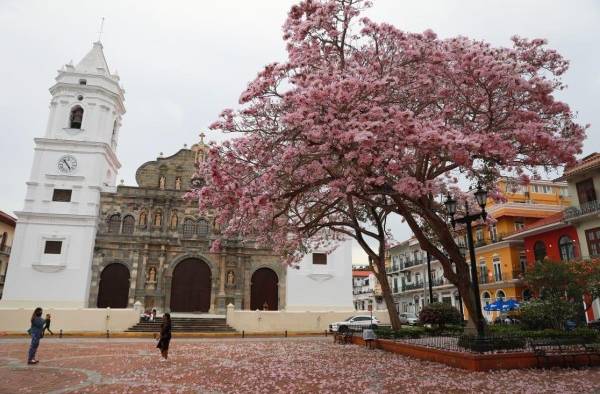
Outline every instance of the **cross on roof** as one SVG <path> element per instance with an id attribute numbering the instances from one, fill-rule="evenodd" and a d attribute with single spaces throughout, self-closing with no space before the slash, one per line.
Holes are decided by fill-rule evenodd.
<path id="1" fill-rule="evenodd" d="M 204 144 L 204 139 L 205 135 L 202 131 L 199 135 L 200 139 L 200 143 L 203 144 Z"/>

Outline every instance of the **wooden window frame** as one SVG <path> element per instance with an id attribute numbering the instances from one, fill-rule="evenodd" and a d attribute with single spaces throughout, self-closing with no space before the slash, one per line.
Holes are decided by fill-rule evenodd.
<path id="1" fill-rule="evenodd" d="M 72 190 L 70 189 L 53 189 L 52 201 L 57 202 L 71 202 L 72 196 Z"/>
<path id="2" fill-rule="evenodd" d="M 585 231 L 585 236 L 588 248 L 588 252 L 591 258 L 592 257 L 600 256 L 600 237 L 595 236 L 591 240 L 589 234 L 594 234 L 592 233 L 600 232 L 600 227 L 595 227 L 597 228 L 593 228 L 586 230 Z M 591 253 L 594 249 L 595 253 Z"/>

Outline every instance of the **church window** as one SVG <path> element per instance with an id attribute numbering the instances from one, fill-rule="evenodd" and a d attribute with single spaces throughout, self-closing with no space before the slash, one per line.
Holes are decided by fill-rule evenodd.
<path id="1" fill-rule="evenodd" d="M 44 254 L 61 254 L 62 245 L 62 241 L 46 241 L 45 243 Z"/>
<path id="2" fill-rule="evenodd" d="M 198 235 L 203 236 L 209 235 L 208 234 L 209 230 L 209 226 L 208 222 L 204 219 L 200 219 L 198 222 Z"/>
<path id="3" fill-rule="evenodd" d="M 54 189 L 53 192 L 52 201 L 61 202 L 70 202 L 71 200 L 72 194 L 72 190 L 66 189 Z"/>
<path id="4" fill-rule="evenodd" d="M 121 225 L 121 216 L 118 214 L 114 214 L 109 217 L 108 224 L 108 232 L 111 233 L 119 233 Z"/>
<path id="5" fill-rule="evenodd" d="M 134 232 L 135 220 L 133 216 L 129 215 L 126 215 L 123 220 L 122 233 L 125 234 L 133 234 Z"/>
<path id="6" fill-rule="evenodd" d="M 195 222 L 193 219 L 187 218 L 184 220 L 183 229 L 183 236 L 186 238 L 190 238 L 194 235 L 195 231 Z"/>
<path id="7" fill-rule="evenodd" d="M 326 265 L 327 263 L 327 254 L 323 253 L 313 253 L 313 264 L 318 265 Z"/>
<path id="8" fill-rule="evenodd" d="M 82 107 L 78 105 L 74 107 L 73 108 L 70 113 L 70 122 L 69 127 L 72 129 L 81 129 L 83 115 L 84 111 Z"/>
<path id="9" fill-rule="evenodd" d="M 87 85 L 87 80 L 85 79 L 80 79 L 79 82 L 80 85 Z"/>

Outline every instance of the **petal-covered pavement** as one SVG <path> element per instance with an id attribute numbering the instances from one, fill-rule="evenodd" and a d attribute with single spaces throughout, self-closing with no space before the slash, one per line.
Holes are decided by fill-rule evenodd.
<path id="1" fill-rule="evenodd" d="M 168 362 L 161 363 L 154 341 L 138 339 L 43 339 L 38 354 L 40 364 L 28 367 L 24 362 L 28 343 L 25 339 L 0 339 L 0 393 L 184 393 L 437 393 L 591 393 L 600 391 L 600 368 L 583 369 L 523 370 L 474 373 L 434 363 L 421 361 L 378 350 L 370 350 L 354 345 L 334 345 L 330 338 L 214 339 L 173 339 L 171 347 L 171 356 Z"/>

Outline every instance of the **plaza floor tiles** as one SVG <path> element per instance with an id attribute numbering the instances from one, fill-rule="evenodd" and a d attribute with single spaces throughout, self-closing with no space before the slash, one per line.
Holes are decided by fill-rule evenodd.
<path id="1" fill-rule="evenodd" d="M 171 356 L 168 362 L 161 364 L 154 340 L 125 339 L 43 339 L 38 354 L 41 363 L 29 367 L 23 362 L 29 343 L 23 339 L 0 339 L 0 393 L 65 393 L 152 393 L 156 392 L 205 393 L 313 393 L 489 393 L 590 393 L 600 391 L 600 368 L 540 370 L 522 370 L 487 372 L 471 372 L 377 350 L 370 350 L 358 346 L 333 344 L 332 337 L 327 338 L 177 339 L 171 343 Z"/>

